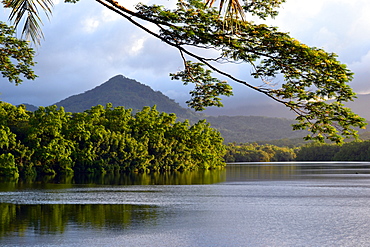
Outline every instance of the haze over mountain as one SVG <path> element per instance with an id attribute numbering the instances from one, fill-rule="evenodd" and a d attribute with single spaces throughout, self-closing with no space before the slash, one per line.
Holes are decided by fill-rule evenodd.
<path id="1" fill-rule="evenodd" d="M 352 102 L 349 102 L 345 105 L 350 108 L 356 113 L 370 121 L 370 94 L 358 94 L 356 99 Z"/>
<path id="2" fill-rule="evenodd" d="M 269 103 L 260 103 L 256 104 L 252 102 L 248 104 L 236 106 L 228 106 L 221 108 L 210 108 L 204 111 L 205 114 L 213 116 L 225 115 L 230 116 L 261 116 L 285 118 L 294 119 L 296 114 L 288 109 L 288 108 L 281 104 L 271 100 Z M 358 94 L 356 99 L 354 101 L 345 103 L 345 106 L 350 108 L 357 114 L 369 120 L 370 120 L 370 94 Z"/>

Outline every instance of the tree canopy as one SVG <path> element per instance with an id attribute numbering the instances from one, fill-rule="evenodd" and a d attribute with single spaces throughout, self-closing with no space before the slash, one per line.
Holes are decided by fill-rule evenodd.
<path id="1" fill-rule="evenodd" d="M 134 25 L 162 41 L 168 45 L 177 49 L 183 61 L 184 70 L 169 74 L 173 80 L 182 80 L 184 84 L 194 83 L 194 89 L 190 91 L 191 99 L 187 101 L 188 105 L 196 110 L 203 110 L 209 106 L 222 106 L 220 96 L 232 96 L 231 83 L 240 83 L 253 90 L 257 91 L 278 102 L 295 112 L 297 122 L 292 126 L 295 130 L 306 129 L 312 132 L 305 138 L 322 141 L 326 138 L 340 144 L 344 138 L 357 136 L 356 128 L 363 128 L 366 124 L 363 119 L 344 106 L 344 103 L 355 99 L 355 94 L 348 84 L 353 78 L 353 73 L 343 64 L 338 61 L 336 54 L 326 52 L 320 48 L 310 47 L 291 37 L 288 33 L 280 32 L 277 27 L 256 23 L 246 19 L 258 18 L 262 20 L 278 15 L 277 9 L 285 0 L 259 0 L 238 2 L 238 0 L 220 1 L 220 7 L 216 8 L 212 7 L 215 1 L 211 0 L 205 2 L 198 0 L 178 0 L 175 9 L 170 9 L 160 5 L 147 5 L 138 3 L 134 9 L 129 9 L 112 0 L 95 0 L 100 4 L 118 14 Z M 252 67 L 251 74 L 257 82 L 235 77 L 225 69 L 224 63 L 233 64 L 246 64 Z M 33 9 L 28 7 L 26 2 L 36 3 L 32 0 L 4 0 L 5 6 L 13 9 L 12 16 L 20 17 L 26 11 L 34 15 Z M 41 34 L 38 24 L 24 28 L 26 34 Z M 45 11 L 49 12 L 50 1 L 43 1 L 39 4 Z M 155 24 L 156 29 L 149 29 L 145 23 Z M 276 84 L 277 78 L 283 78 L 283 84 Z M 66 2 L 78 2 L 75 0 L 66 0 Z M 36 40 L 39 35 L 33 35 Z"/>
<path id="2" fill-rule="evenodd" d="M 225 151 L 222 138 L 219 132 L 212 128 L 204 119 L 192 125 L 187 121 L 181 122 L 176 120 L 176 114 L 159 113 L 156 108 L 145 107 L 140 111 L 133 114 L 131 109 L 126 109 L 122 106 L 113 108 L 111 104 L 95 106 L 86 111 L 72 114 L 57 106 L 41 107 L 34 112 L 26 111 L 23 105 L 17 107 L 0 101 L 0 175 L 57 174 L 74 172 L 79 173 L 96 173 L 138 171 L 138 172 L 151 171 L 188 170 L 222 168 L 225 164 L 223 158 Z"/>
<path id="3" fill-rule="evenodd" d="M 21 83 L 23 77 L 30 80 L 36 78 L 36 76 L 31 68 L 35 64 L 33 60 L 34 53 L 33 49 L 29 48 L 28 44 L 26 41 L 18 39 L 14 36 L 15 31 L 13 27 L 11 27 L 0 21 L 0 69 L 2 76 L 6 78 L 11 82 L 13 82 L 17 85 Z"/>

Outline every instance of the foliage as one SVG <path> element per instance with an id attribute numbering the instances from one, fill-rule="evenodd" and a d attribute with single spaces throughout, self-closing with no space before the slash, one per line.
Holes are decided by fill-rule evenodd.
<path id="1" fill-rule="evenodd" d="M 212 8 L 213 0 L 205 1 L 197 0 L 177 1 L 176 9 L 168 9 L 163 6 L 155 5 L 150 6 L 138 3 L 135 10 L 127 9 L 114 0 L 97 0 L 98 3 L 120 15 L 134 25 L 179 51 L 184 63 L 184 70 L 170 75 L 175 79 L 181 79 L 185 84 L 194 83 L 196 88 L 190 92 L 192 98 L 188 101 L 189 105 L 197 110 L 202 110 L 208 106 L 222 106 L 219 96 L 232 94 L 230 83 L 218 77 L 226 78 L 230 81 L 242 84 L 251 89 L 259 92 L 287 107 L 297 115 L 293 130 L 299 130 L 306 129 L 311 132 L 304 139 L 322 141 L 326 138 L 339 144 L 346 138 L 358 136 L 356 128 L 363 128 L 366 124 L 364 119 L 355 114 L 348 108 L 344 107 L 344 102 L 353 101 L 355 94 L 348 85 L 353 76 L 351 71 L 337 60 L 337 55 L 315 47 L 309 47 L 295 39 L 273 27 L 246 20 L 246 14 L 265 20 L 278 14 L 277 9 L 285 0 L 276 0 L 240 1 L 236 0 L 222 1 L 219 10 Z M 235 64 L 246 64 L 252 67 L 251 75 L 259 82 L 253 83 L 246 80 L 237 78 L 225 69 L 224 63 Z M 28 0 L 17 0 L 13 2 L 5 1 L 5 6 L 11 7 L 19 18 L 26 11 L 32 15 L 36 13 L 29 8 Z M 41 6 L 48 14 L 50 2 L 41 0 Z M 34 25 L 25 26 L 31 33 L 39 30 L 38 26 Z M 283 78 L 284 82 L 278 87 L 275 82 L 277 78 Z M 156 26 L 156 29 L 149 29 L 148 26 Z M 65 0 L 74 3 L 79 0 Z M 213 52 L 203 52 L 205 50 Z"/>
<path id="2" fill-rule="evenodd" d="M 24 80 L 20 77 L 23 76 L 28 80 L 32 80 L 36 78 L 36 76 L 31 68 L 35 64 L 33 60 L 34 53 L 33 49 L 29 48 L 27 42 L 23 40 L 20 40 L 14 37 L 15 31 L 13 27 L 9 27 L 4 23 L 0 21 L 0 70 L 3 77 L 7 78 L 10 82 L 14 82 L 17 86 L 19 84 Z"/>
<path id="3" fill-rule="evenodd" d="M 243 144 L 239 144 L 231 143 L 226 146 L 227 152 L 224 158 L 226 162 L 268 162 L 287 161 L 291 161 L 295 159 L 296 155 L 294 149 L 285 147 L 279 147 L 267 144 L 265 145 L 259 145 L 255 143 L 249 144 L 247 143 Z"/>
<path id="4" fill-rule="evenodd" d="M 1 161 L 0 174 L 30 174 L 34 173 L 48 175 L 62 174 L 74 172 L 79 173 L 95 173 L 137 171 L 154 171 L 177 170 L 210 169 L 224 166 L 223 156 L 225 152 L 222 139 L 219 132 L 213 129 L 204 121 L 200 121 L 191 126 L 188 122 L 176 122 L 176 114 L 159 113 L 155 108 L 144 107 L 142 111 L 132 114 L 132 110 L 121 107 L 113 108 L 111 103 L 104 107 L 99 105 L 81 113 L 69 113 L 56 106 L 41 107 L 35 112 L 26 111 L 23 106 L 16 107 L 7 103 L 0 103 L 0 157 Z"/>
<path id="5" fill-rule="evenodd" d="M 178 80 L 182 80 L 186 86 L 190 83 L 195 83 L 195 89 L 190 92 L 191 100 L 187 101 L 186 103 L 197 111 L 205 110 L 205 107 L 209 106 L 213 106 L 222 107 L 221 98 L 217 97 L 220 95 L 231 96 L 232 94 L 232 89 L 230 85 L 226 81 L 222 81 L 216 78 L 211 76 L 212 71 L 207 69 L 206 71 L 204 68 L 204 64 L 198 63 L 191 63 L 190 61 L 186 61 L 185 64 L 186 70 L 172 75 L 172 79 Z"/>
<path id="6" fill-rule="evenodd" d="M 26 16 L 24 22 L 24 26 L 22 31 L 22 35 L 27 39 L 31 38 L 35 44 L 39 44 L 42 37 L 43 39 L 43 34 L 40 25 L 42 22 L 39 13 L 38 8 L 43 9 L 45 14 L 49 17 L 51 15 L 53 4 L 52 0 L 39 0 L 35 1 L 31 0 L 3 0 L 2 3 L 5 8 L 10 8 L 11 12 L 9 18 L 11 20 L 15 23 L 15 26 L 17 26 L 21 23 L 24 16 Z"/>

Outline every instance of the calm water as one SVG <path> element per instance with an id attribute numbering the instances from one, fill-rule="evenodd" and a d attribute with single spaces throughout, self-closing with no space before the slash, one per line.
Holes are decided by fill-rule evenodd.
<path id="1" fill-rule="evenodd" d="M 150 174 L 115 177 L 109 176 L 94 178 L 67 178 L 33 182 L 25 181 L 4 181 L 0 183 L 0 246 L 250 246 L 370 246 L 370 163 L 255 163 L 251 164 L 230 165 L 223 171 L 192 172 L 167 175 Z"/>

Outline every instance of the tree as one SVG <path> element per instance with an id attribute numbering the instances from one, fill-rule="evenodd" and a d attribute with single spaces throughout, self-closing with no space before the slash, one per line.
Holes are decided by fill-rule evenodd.
<path id="1" fill-rule="evenodd" d="M 22 75 L 27 79 L 32 80 L 36 78 L 36 76 L 31 68 L 35 64 L 33 60 L 34 53 L 33 49 L 28 47 L 28 42 L 15 38 L 14 35 L 15 31 L 13 27 L 10 27 L 4 23 L 0 21 L 0 69 L 2 76 L 6 78 L 11 82 L 13 82 L 17 85 L 23 81 L 21 77 Z"/>
<path id="2" fill-rule="evenodd" d="M 327 138 L 340 144 L 344 138 L 353 136 L 358 137 L 356 127 L 362 128 L 366 125 L 363 119 L 344 106 L 344 102 L 355 100 L 355 94 L 348 84 L 352 79 L 353 73 L 336 59 L 337 55 L 315 47 L 309 47 L 295 39 L 273 27 L 262 24 L 256 24 L 246 19 L 247 14 L 264 20 L 269 17 L 273 17 L 278 14 L 277 9 L 285 0 L 262 0 L 238 2 L 238 0 L 221 1 L 219 9 L 211 7 L 214 1 L 210 0 L 205 3 L 199 0 L 178 0 L 177 4 L 175 9 L 168 9 L 162 6 L 137 4 L 135 10 L 128 9 L 114 0 L 95 0 L 100 4 L 118 14 L 134 25 L 168 45 L 177 48 L 184 63 L 184 70 L 176 73 L 171 74 L 172 79 L 181 80 L 186 84 L 194 83 L 195 87 L 190 93 L 191 98 L 187 103 L 196 110 L 202 110 L 208 106 L 222 106 L 220 96 L 232 96 L 231 82 L 240 83 L 251 89 L 255 90 L 284 105 L 296 113 L 297 123 L 293 125 L 293 130 L 308 129 L 311 133 L 305 138 L 322 141 Z M 252 70 L 251 74 L 258 82 L 259 86 L 244 79 L 237 78 L 222 67 L 223 63 L 251 65 Z M 22 14 L 22 8 L 14 8 L 29 0 L 16 0 L 8 6 L 13 8 L 18 14 Z M 284 77 L 284 83 L 278 87 L 274 81 L 279 77 Z M 150 23 L 155 25 L 158 29 L 149 29 L 145 23 Z M 29 32 L 35 32 L 36 27 L 29 26 Z M 79 0 L 66 0 L 66 2 L 75 2 Z M 220 78 L 227 78 L 228 82 Z M 47 13 L 49 8 L 44 8 Z M 212 52 L 202 52 L 206 50 Z"/>

